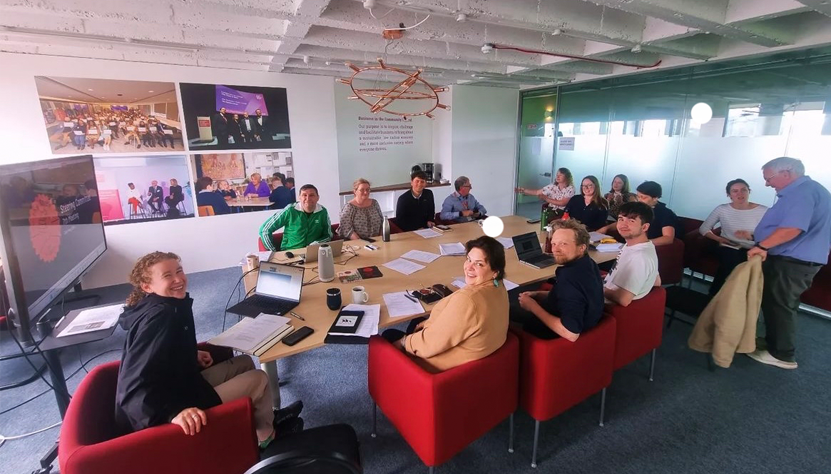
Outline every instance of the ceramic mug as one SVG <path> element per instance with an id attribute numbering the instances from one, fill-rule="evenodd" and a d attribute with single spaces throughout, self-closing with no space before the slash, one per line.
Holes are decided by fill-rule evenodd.
<path id="1" fill-rule="evenodd" d="M 352 288 L 352 302 L 355 304 L 363 304 L 368 302 L 369 298 L 368 294 L 363 286 L 356 286 Z"/>

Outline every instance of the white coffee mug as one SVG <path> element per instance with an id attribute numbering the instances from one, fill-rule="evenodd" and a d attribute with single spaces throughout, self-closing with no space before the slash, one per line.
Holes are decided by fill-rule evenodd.
<path id="1" fill-rule="evenodd" d="M 352 300 L 354 304 L 363 304 L 368 302 L 369 298 L 368 294 L 363 286 L 355 286 L 352 290 Z"/>

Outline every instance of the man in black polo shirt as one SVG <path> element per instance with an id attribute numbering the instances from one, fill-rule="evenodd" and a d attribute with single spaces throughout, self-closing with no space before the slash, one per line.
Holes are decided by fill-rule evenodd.
<path id="1" fill-rule="evenodd" d="M 604 304 L 603 284 L 598 267 L 588 255 L 587 251 L 590 238 L 585 226 L 571 219 L 554 221 L 551 241 L 553 255 L 559 266 L 556 271 L 554 287 L 551 291 L 524 291 L 518 294 L 518 305 L 511 305 L 511 321 L 522 323 L 524 331 L 543 339 L 551 339 L 560 336 L 572 342 L 577 340 L 582 332 L 589 330 L 597 324 L 601 318 Z"/>
<path id="2" fill-rule="evenodd" d="M 396 209 L 396 225 L 404 231 L 411 231 L 427 227 L 434 227 L 435 206 L 433 195 L 429 189 L 425 189 L 426 183 L 426 174 L 422 171 L 416 171 L 411 174 L 411 190 L 401 195 L 398 199 Z"/>
<path id="3" fill-rule="evenodd" d="M 662 195 L 662 189 L 661 185 L 653 181 L 645 181 L 636 188 L 638 201 L 647 204 L 653 210 L 653 219 L 647 231 L 647 237 L 655 246 L 671 244 L 676 236 L 676 228 L 678 221 L 676 214 L 663 203 L 658 201 Z M 616 223 L 612 223 L 597 230 L 597 232 L 604 234 L 616 229 Z"/>

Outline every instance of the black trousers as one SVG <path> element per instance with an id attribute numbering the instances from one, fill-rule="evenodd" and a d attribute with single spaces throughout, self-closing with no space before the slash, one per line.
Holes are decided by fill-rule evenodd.
<path id="1" fill-rule="evenodd" d="M 821 266 L 793 260 L 786 257 L 768 255 L 763 265 L 764 285 L 761 307 L 764 318 L 767 348 L 768 352 L 775 358 L 785 361 L 795 361 L 795 350 L 796 314 L 798 309 L 800 296 L 808 289 Z"/>
<path id="2" fill-rule="evenodd" d="M 526 291 L 536 291 L 539 285 L 530 285 L 528 286 L 522 286 L 509 291 L 509 301 L 510 305 L 509 312 L 509 318 L 511 322 L 521 325 L 524 331 L 540 339 L 548 340 L 561 337 L 543 323 L 531 312 L 520 307 L 518 300 L 519 294 Z"/>
<path id="3" fill-rule="evenodd" d="M 716 295 L 736 266 L 747 261 L 747 249 L 735 249 L 719 245 L 718 250 L 719 265 L 708 293 L 711 297 Z"/>

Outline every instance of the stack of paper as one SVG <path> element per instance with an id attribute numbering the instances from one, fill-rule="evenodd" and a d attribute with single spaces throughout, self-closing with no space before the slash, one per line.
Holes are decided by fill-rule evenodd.
<path id="1" fill-rule="evenodd" d="M 261 313 L 255 318 L 246 317 L 224 332 L 208 341 L 212 344 L 232 348 L 238 351 L 252 355 L 260 356 L 287 335 L 295 329 L 290 325 L 290 320 L 285 317 Z"/>
<path id="2" fill-rule="evenodd" d="M 402 258 L 399 258 L 382 265 L 386 267 L 399 272 L 405 275 L 409 275 L 417 271 L 425 268 L 424 266 L 410 261 Z"/>
<path id="3" fill-rule="evenodd" d="M 328 335 L 343 336 L 355 336 L 367 338 L 373 335 L 378 334 L 380 317 L 380 304 L 369 305 L 355 304 L 349 304 L 343 308 L 343 310 L 354 311 L 364 311 L 364 314 L 358 327 L 354 333 L 341 333 L 329 332 Z"/>
<path id="4" fill-rule="evenodd" d="M 623 244 L 621 243 L 608 243 L 604 244 L 598 244 L 595 249 L 599 252 L 609 253 L 618 252 L 622 248 Z"/>
<path id="5" fill-rule="evenodd" d="M 439 258 L 441 256 L 434 253 L 417 250 L 411 250 L 400 256 L 403 258 L 406 258 L 417 261 L 425 263 L 430 263 Z"/>
<path id="6" fill-rule="evenodd" d="M 119 303 L 119 304 L 96 307 L 82 310 L 69 325 L 60 332 L 56 337 L 61 337 L 86 333 L 110 328 L 116 324 L 123 311 L 124 305 Z"/>
<path id="7" fill-rule="evenodd" d="M 382 296 L 387 307 L 390 318 L 409 316 L 424 313 L 424 309 L 419 301 L 409 295 L 405 292 L 398 292 L 394 293 L 387 293 Z"/>
<path id="8" fill-rule="evenodd" d="M 466 255 L 466 251 L 464 245 L 459 242 L 455 243 L 439 244 L 441 256 L 462 256 Z"/>
<path id="9" fill-rule="evenodd" d="M 459 288 L 464 288 L 466 285 L 465 278 L 462 276 L 458 277 L 455 277 L 451 284 Z M 503 279 L 503 283 L 505 286 L 507 291 L 511 291 L 513 289 L 518 287 L 519 285 L 507 279 Z"/>
<path id="10" fill-rule="evenodd" d="M 427 228 L 429 229 L 422 229 L 414 231 L 417 234 L 423 237 L 424 238 L 431 238 L 438 237 L 444 234 L 435 230 L 431 229 Z"/>
<path id="11" fill-rule="evenodd" d="M 509 249 L 513 247 L 514 245 L 512 238 L 502 237 L 498 237 L 496 240 L 500 242 L 503 246 L 505 249 Z"/>

